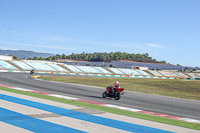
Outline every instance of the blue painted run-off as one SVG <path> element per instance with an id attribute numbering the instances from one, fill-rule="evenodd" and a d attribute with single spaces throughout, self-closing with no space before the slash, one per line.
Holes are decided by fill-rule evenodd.
<path id="1" fill-rule="evenodd" d="M 96 116 L 89 114 L 79 112 L 66 109 L 49 105 L 31 101 L 14 97 L 1 94 L 0 95 L 0 99 L 16 103 L 31 107 L 43 110 L 57 114 L 69 117 L 86 121 L 90 122 L 107 126 L 123 130 L 138 133 L 172 133 L 172 132 L 164 130 L 148 127 L 130 123 L 116 120 L 111 119 L 102 117 Z"/>
<path id="2" fill-rule="evenodd" d="M 85 132 L 81 131 L 67 127 L 60 125 L 49 122 L 34 118 L 18 113 L 10 110 L 5 109 L 0 107 L 0 121 L 16 126 L 33 132 L 42 133 L 65 133 L 63 132 L 70 133 L 83 133 Z"/>

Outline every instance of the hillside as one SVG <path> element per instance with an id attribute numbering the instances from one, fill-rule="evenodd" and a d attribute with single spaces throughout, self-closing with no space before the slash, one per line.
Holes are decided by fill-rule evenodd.
<path id="1" fill-rule="evenodd" d="M 10 55 L 15 56 L 20 59 L 26 58 L 25 59 L 29 58 L 38 57 L 45 57 L 46 58 L 50 56 L 54 56 L 54 54 L 46 53 L 41 53 L 32 51 L 18 50 L 0 50 L 0 55 Z"/>
<path id="2" fill-rule="evenodd" d="M 81 61 L 99 62 L 108 62 L 113 61 L 126 60 L 139 62 L 154 63 L 162 63 L 166 64 L 166 62 L 164 61 L 157 61 L 157 60 L 150 57 L 148 53 L 142 54 L 138 54 L 122 52 L 112 52 L 108 53 L 104 52 L 100 53 L 94 52 L 96 53 L 84 53 L 84 52 L 80 54 L 76 54 L 72 53 L 71 55 L 67 55 L 63 54 L 62 55 L 56 54 L 56 56 L 52 56 L 45 59 L 46 60 L 70 59 L 72 60 Z"/>

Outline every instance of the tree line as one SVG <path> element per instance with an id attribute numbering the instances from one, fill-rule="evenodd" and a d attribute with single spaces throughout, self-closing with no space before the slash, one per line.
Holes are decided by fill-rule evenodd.
<path id="1" fill-rule="evenodd" d="M 150 57 L 148 53 L 142 54 L 136 54 L 132 53 L 132 54 L 124 52 L 112 52 L 108 53 L 104 52 L 100 53 L 94 52 L 96 53 L 86 53 L 84 52 L 80 54 L 76 54 L 72 53 L 73 54 L 69 55 L 61 54 L 63 55 L 57 54 L 55 56 L 51 56 L 46 58 L 44 57 L 40 57 L 28 58 L 28 60 L 53 60 L 68 59 L 80 61 L 88 61 L 103 62 L 114 61 L 121 60 L 125 60 L 141 62 L 158 63 L 167 63 L 164 61 L 157 61 L 151 57 Z"/>

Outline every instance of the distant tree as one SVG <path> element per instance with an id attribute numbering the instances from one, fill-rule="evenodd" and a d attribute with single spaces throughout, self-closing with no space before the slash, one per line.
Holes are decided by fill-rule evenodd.
<path id="1" fill-rule="evenodd" d="M 187 65 L 184 69 L 184 71 L 187 71 L 188 69 Z"/>
<path id="2" fill-rule="evenodd" d="M 165 60 L 163 60 L 159 62 L 163 63 L 167 63 L 166 62 Z"/>
<path id="3" fill-rule="evenodd" d="M 111 65 L 110 63 L 110 67 L 113 67 L 112 63 Z"/>
<path id="4" fill-rule="evenodd" d="M 36 57 L 34 56 L 33 60 L 39 60 L 39 57 Z"/>
<path id="5" fill-rule="evenodd" d="M 101 67 L 106 67 L 105 63 L 104 65 L 101 65 Z"/>
<path id="6" fill-rule="evenodd" d="M 99 65 L 95 64 L 93 65 L 96 67 Z"/>
<path id="7" fill-rule="evenodd" d="M 55 55 L 54 57 L 53 55 L 52 60 L 56 60 L 57 59 Z"/>
<path id="8" fill-rule="evenodd" d="M 108 61 L 123 60 L 127 60 L 143 62 L 158 63 L 166 63 L 166 61 L 157 61 L 151 57 L 150 58 L 148 53 L 140 54 L 138 54 L 122 52 L 112 52 L 108 53 L 104 52 L 100 53 L 94 52 L 96 53 L 88 53 L 82 52 L 84 53 L 78 54 L 73 53 L 70 55 L 69 55 L 61 54 L 63 55 L 57 54 L 54 56 L 49 57 L 44 59 L 42 58 L 34 58 L 32 59 L 51 60 L 66 59 L 70 59 L 84 61 L 101 61 L 105 62 Z"/>
<path id="9" fill-rule="evenodd" d="M 64 54 L 62 54 L 62 59 L 66 59 L 68 57 Z"/>
<path id="10" fill-rule="evenodd" d="M 86 64 L 86 66 L 90 66 L 90 64 Z"/>
<path id="11" fill-rule="evenodd" d="M 15 56 L 13 56 L 13 59 L 17 60 L 18 58 Z"/>

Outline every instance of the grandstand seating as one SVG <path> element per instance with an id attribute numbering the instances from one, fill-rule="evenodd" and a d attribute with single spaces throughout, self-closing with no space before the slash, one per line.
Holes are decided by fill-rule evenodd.
<path id="1" fill-rule="evenodd" d="M 49 65 L 55 69 L 62 72 L 69 72 L 67 70 L 61 67 L 56 64 L 48 63 L 48 65 Z"/>
<path id="2" fill-rule="evenodd" d="M 200 76 L 196 73 L 186 73 L 193 78 L 200 78 Z"/>
<path id="3" fill-rule="evenodd" d="M 148 70 L 152 75 L 157 76 L 164 76 L 160 73 L 159 72 L 159 71 L 152 70 Z"/>
<path id="4" fill-rule="evenodd" d="M 73 72 L 78 72 L 76 73 L 82 72 L 84 72 L 72 65 L 67 65 L 65 64 L 64 66 L 69 69 Z"/>
<path id="5" fill-rule="evenodd" d="M 125 74 L 123 72 L 116 68 L 107 68 L 116 74 Z"/>
<path id="6" fill-rule="evenodd" d="M 96 67 L 94 68 L 98 70 L 102 73 L 106 74 L 110 74 L 112 73 L 108 71 L 102 67 Z"/>
<path id="7" fill-rule="evenodd" d="M 189 77 L 187 76 L 181 72 L 172 71 L 171 74 L 172 72 L 172 76 L 177 77 Z"/>
<path id="8" fill-rule="evenodd" d="M 119 68 L 118 67 L 119 70 L 128 75 L 131 75 L 133 73 L 132 69 Z"/>
<path id="9" fill-rule="evenodd" d="M 31 70 L 34 69 L 30 66 L 21 61 L 12 61 L 12 63 L 13 63 L 24 70 Z"/>
<path id="10" fill-rule="evenodd" d="M 173 75 L 171 72 L 167 71 L 159 71 L 161 74 L 167 77 L 172 77 Z"/>
<path id="11" fill-rule="evenodd" d="M 128 75 L 142 75 L 136 71 L 132 69 L 118 68 L 119 70 Z"/>
<path id="12" fill-rule="evenodd" d="M 0 66 L 0 69 L 4 69 L 4 68 Z"/>
<path id="13" fill-rule="evenodd" d="M 0 61 L 0 66 L 3 68 L 13 70 L 11 69 L 16 70 L 19 69 L 5 61 L 1 60 Z"/>
<path id="14" fill-rule="evenodd" d="M 3 60 L 0 60 L 0 69 L 2 70 L 6 69 L 11 70 L 15 70 L 19 69 L 15 67 L 18 67 L 24 70 L 30 70 L 34 68 L 37 70 L 44 71 L 52 71 L 69 72 L 69 71 L 63 68 L 56 63 L 43 62 L 39 61 L 11 61 L 11 63 Z M 125 75 L 130 75 L 141 76 L 139 75 L 146 76 L 151 76 L 151 75 L 142 70 L 138 70 L 123 68 L 108 68 L 106 69 L 102 67 L 85 66 L 81 66 L 69 65 L 65 64 L 64 67 L 65 67 L 73 72 L 78 73 L 88 73 L 111 74 L 113 74 L 109 71 L 113 71 L 112 72 L 116 74 L 122 75 L 127 74 Z M 188 73 L 184 74 L 184 73 L 173 70 L 168 70 L 158 71 L 148 70 L 151 74 L 155 76 L 168 77 L 174 77 L 185 78 L 189 77 L 194 78 L 200 78 L 200 73 Z M 15 65 L 12 65 L 13 64 Z"/>
<path id="15" fill-rule="evenodd" d="M 26 63 L 31 66 L 37 70 L 50 71 L 55 71 L 57 70 L 51 67 L 45 63 L 39 62 L 31 62 L 27 61 L 24 63 Z"/>
<path id="16" fill-rule="evenodd" d="M 200 73 L 196 73 L 197 74 L 200 78 Z"/>
<path id="17" fill-rule="evenodd" d="M 149 76 L 151 75 L 147 73 L 142 70 L 135 70 L 139 73 L 141 74 L 139 75 Z"/>
<path id="18" fill-rule="evenodd" d="M 75 66 L 84 72 L 87 73 L 100 73 L 102 72 L 98 70 L 91 66 Z"/>

